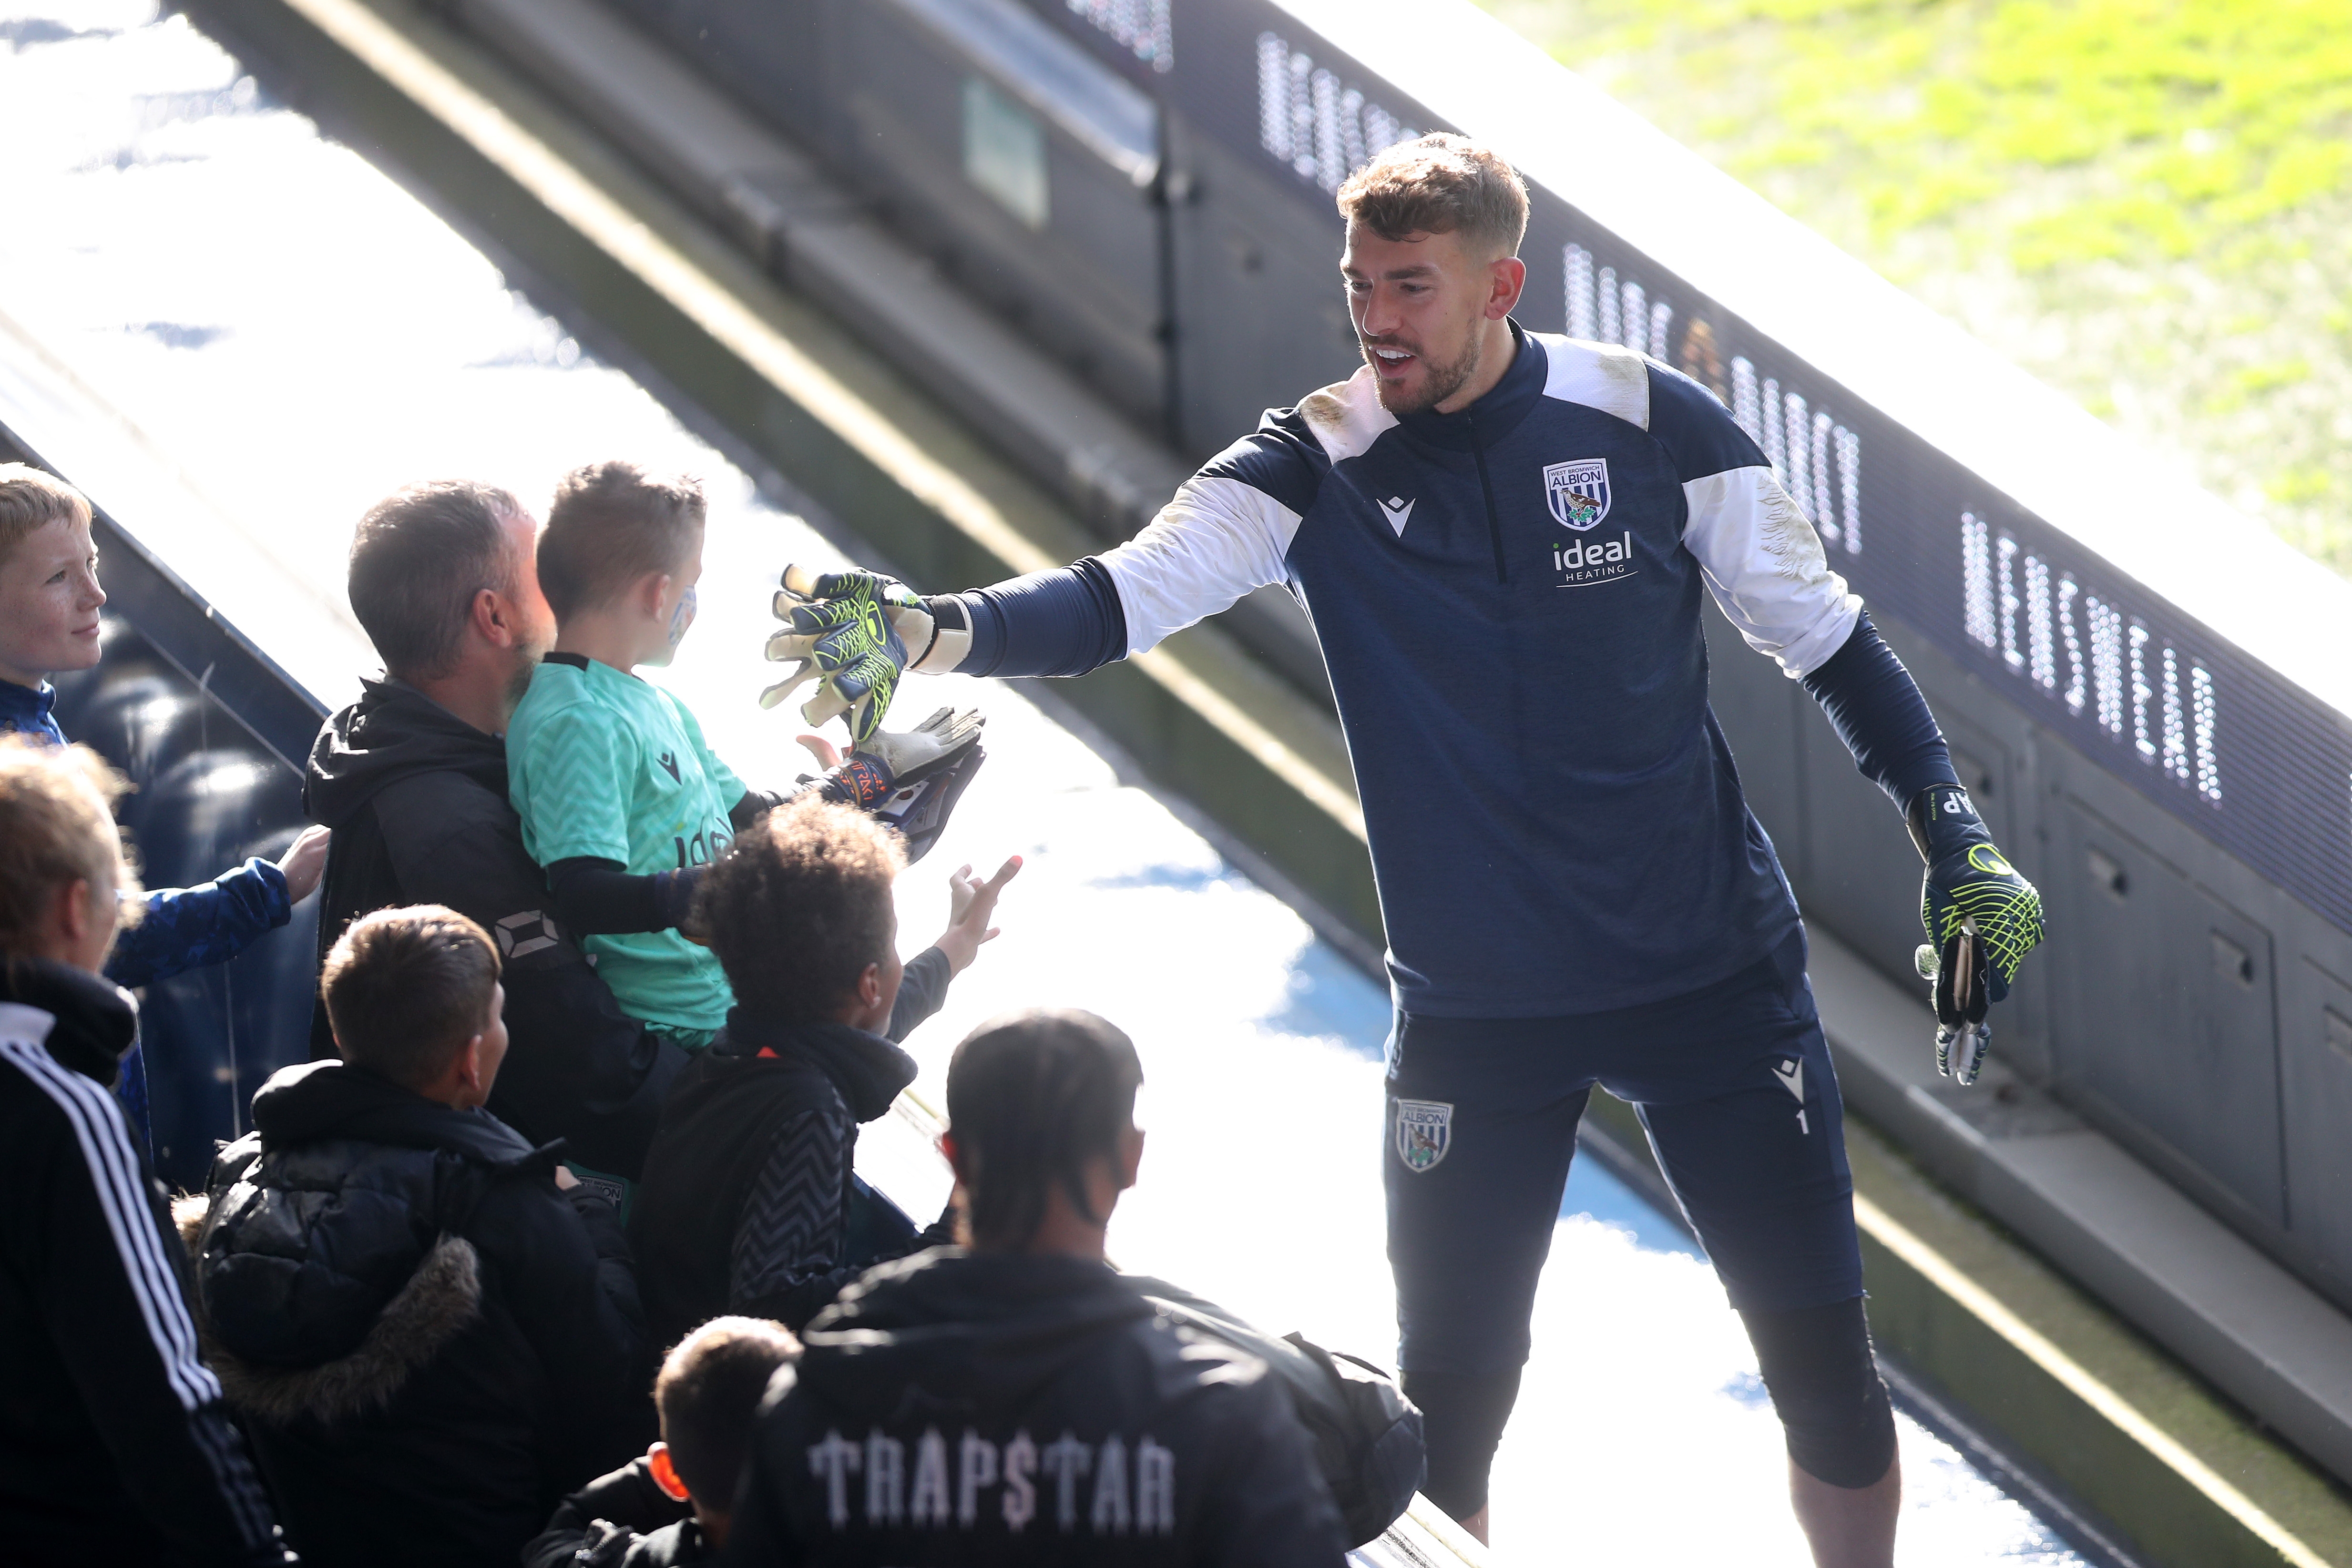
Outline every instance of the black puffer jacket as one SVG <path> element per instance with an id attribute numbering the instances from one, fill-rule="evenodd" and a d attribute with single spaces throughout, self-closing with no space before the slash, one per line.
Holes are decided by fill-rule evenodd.
<path id="1" fill-rule="evenodd" d="M 1099 1261 L 936 1249 L 873 1270 L 809 1325 L 802 1361 L 777 1373 L 732 1520 L 725 1562 L 732 1568 L 771 1564 L 1181 1564 L 1194 1568 L 1339 1568 L 1344 1558 L 1339 1518 L 1287 1397 L 1258 1359 L 1173 1324 L 1129 1281 Z"/>
<path id="2" fill-rule="evenodd" d="M 194 1234 L 205 1330 L 228 1401 L 244 1415 L 297 1544 L 324 1563 L 510 1564 L 562 1495 L 638 1450 L 652 1435 L 640 1311 L 624 1240 L 608 1203 L 553 1186 L 557 1146 L 536 1148 L 484 1110 L 453 1110 L 340 1062 L 315 1062 L 282 1071 L 255 1097 L 255 1134 L 222 1151 L 208 1185 L 209 1210 Z"/>

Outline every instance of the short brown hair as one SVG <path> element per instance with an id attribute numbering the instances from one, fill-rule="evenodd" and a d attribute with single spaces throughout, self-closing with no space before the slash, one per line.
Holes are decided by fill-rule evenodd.
<path id="1" fill-rule="evenodd" d="M 654 476 L 634 462 L 613 460 L 575 468 L 558 484 L 537 557 L 541 590 L 559 620 L 605 602 L 650 572 L 676 572 L 685 562 L 706 519 L 706 502 L 699 480 L 687 476 Z"/>
<path id="2" fill-rule="evenodd" d="M 348 562 L 348 592 L 352 607 L 390 674 L 405 679 L 430 679 L 448 674 L 461 647 L 477 595 L 486 588 L 511 598 L 520 592 L 521 562 L 503 529 L 506 517 L 526 515 L 513 494 L 496 486 L 467 480 L 434 480 L 405 486 L 370 508 L 356 529 Z"/>
<path id="3" fill-rule="evenodd" d="M 717 955 L 740 1002 L 792 1022 L 819 1021 L 838 1010 L 852 995 L 866 967 L 887 960 L 893 937 L 891 884 L 907 862 L 901 840 L 861 810 L 817 799 L 813 793 L 776 809 L 736 839 L 707 873 L 695 900 L 692 922 Z"/>
<path id="4" fill-rule="evenodd" d="M 1413 141 L 1391 144 L 1347 179 L 1336 193 L 1341 215 L 1393 242 L 1415 234 L 1459 233 L 1465 248 L 1499 257 L 1516 256 L 1528 225 L 1528 199 L 1524 181 L 1506 160 L 1486 145 L 1451 132 L 1431 132 Z"/>
<path id="5" fill-rule="evenodd" d="M 759 1407 L 774 1372 L 801 1354 L 801 1343 L 791 1332 L 771 1320 L 724 1315 L 707 1322 L 672 1349 L 663 1363 L 654 1391 L 663 1436 L 677 1475 L 690 1494 L 707 1508 L 727 1510 L 749 1451 Z"/>
<path id="6" fill-rule="evenodd" d="M 92 508 L 85 497 L 72 486 L 43 470 L 19 463 L 0 464 L 0 561 L 5 561 L 26 538 L 49 523 L 61 520 L 88 526 L 92 518 Z"/>
<path id="7" fill-rule="evenodd" d="M 321 988 L 334 1039 L 346 1061 L 413 1090 L 434 1082 L 488 1016 L 502 966 L 493 942 L 478 924 L 444 905 L 419 905 L 377 910 L 352 923 L 322 964 Z"/>
<path id="8" fill-rule="evenodd" d="M 30 736 L 0 735 L 0 956 L 29 956 L 38 941 L 45 907 L 59 887 L 87 878 L 95 888 L 111 870 L 118 894 L 137 894 L 139 887 L 110 813 L 110 804 L 128 788 L 127 781 L 90 749 L 79 744 L 59 748 Z M 121 913 L 134 922 L 143 906 L 134 899 L 121 900 Z"/>

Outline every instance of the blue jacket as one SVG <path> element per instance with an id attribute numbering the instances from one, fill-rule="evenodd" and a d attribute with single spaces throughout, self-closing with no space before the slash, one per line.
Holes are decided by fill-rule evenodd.
<path id="1" fill-rule="evenodd" d="M 1515 360 L 1497 387 L 1460 413 L 1393 415 L 1380 405 L 1370 369 L 1277 412 L 1202 468 L 1138 538 L 1078 568 L 962 596 L 974 626 L 971 674 L 1063 674 L 1145 649 L 1262 585 L 1286 585 L 1312 614 L 1350 749 L 1383 912 L 1397 1003 L 1408 1012 L 1456 1017 L 1538 1017 L 1617 1009 L 1689 992 L 1755 962 L 1790 932 L 1799 914 L 1767 834 L 1747 808 L 1728 747 L 1710 708 L 1700 602 L 1710 592 L 1750 645 L 1813 689 L 1865 768 L 1898 801 L 1952 776 L 1943 741 L 1915 685 L 1875 633 L 1761 452 L 1709 392 L 1661 364 L 1616 346 L 1520 332 Z M 1117 637 L 1090 644 L 1077 625 Z"/>
<path id="2" fill-rule="evenodd" d="M 255 858 L 205 883 L 189 888 L 149 891 L 142 921 L 122 930 L 106 966 L 107 977 L 121 986 L 137 988 L 194 968 L 227 961 L 262 935 L 289 921 L 291 907 L 284 877 L 274 863 Z M 0 681 L 0 733 L 16 732 L 42 737 L 61 747 L 68 740 L 52 715 L 56 691 L 46 683 L 37 689 Z"/>
<path id="3" fill-rule="evenodd" d="M 145 894 L 143 918 L 121 931 L 104 968 L 108 979 L 135 988 L 195 967 L 226 962 L 265 933 L 289 922 L 292 909 L 285 877 L 275 864 L 257 857 L 207 883 L 192 888 L 154 890 Z M 23 733 L 61 747 L 68 741 L 53 716 L 56 690 L 46 683 L 37 689 L 0 680 L 0 733 Z M 117 1093 L 142 1146 L 151 1134 L 143 1045 L 125 1056 Z"/>

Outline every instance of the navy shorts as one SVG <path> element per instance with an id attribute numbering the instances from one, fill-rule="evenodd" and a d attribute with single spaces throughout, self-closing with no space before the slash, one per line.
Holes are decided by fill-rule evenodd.
<path id="1" fill-rule="evenodd" d="M 1401 1015 L 1388 1046 L 1386 1179 L 1390 1255 L 1398 1290 L 1402 1369 L 1475 1377 L 1508 1372 L 1526 1361 L 1534 1295 L 1562 1202 L 1579 1120 L 1595 1084 L 1635 1104 L 1669 1183 L 1737 1308 L 1775 1311 L 1824 1305 L 1862 1294 L 1861 1265 L 1837 1086 L 1805 970 L 1801 929 L 1765 958 L 1726 979 L 1679 998 L 1612 1012 L 1542 1019 L 1462 1019 Z"/>

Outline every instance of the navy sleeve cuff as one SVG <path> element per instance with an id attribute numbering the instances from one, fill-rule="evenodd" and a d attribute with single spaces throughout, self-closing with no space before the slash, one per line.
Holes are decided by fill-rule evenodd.
<path id="1" fill-rule="evenodd" d="M 1823 709 L 1833 729 L 1854 757 L 1860 771 L 1881 788 L 1901 810 L 1931 785 L 1958 783 L 1944 737 L 1911 675 L 1864 612 L 1841 649 L 1802 682 Z"/>
<path id="2" fill-rule="evenodd" d="M 1097 558 L 1088 557 L 1066 568 L 1034 574 L 957 596 L 971 622 L 972 646 L 956 670 L 961 674 L 1010 676 L 1066 676 L 1079 674 L 1124 656 L 1128 638 L 1124 612 L 1110 574 Z"/>

